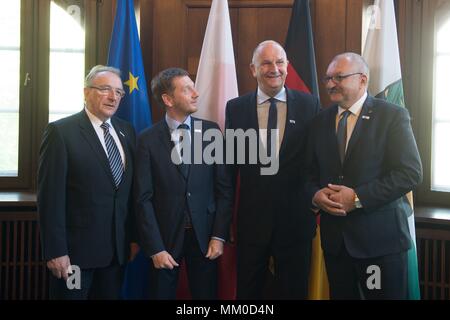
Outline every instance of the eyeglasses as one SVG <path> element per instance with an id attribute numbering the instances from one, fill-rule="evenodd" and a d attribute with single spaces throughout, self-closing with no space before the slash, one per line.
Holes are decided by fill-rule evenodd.
<path id="1" fill-rule="evenodd" d="M 118 97 L 123 98 L 125 94 L 125 91 L 121 89 L 117 88 L 113 88 L 109 86 L 104 86 L 100 87 L 94 86 L 88 86 L 89 88 L 93 88 L 98 90 L 102 95 L 107 95 L 112 91 L 116 97 Z"/>
<path id="2" fill-rule="evenodd" d="M 322 80 L 323 83 L 326 84 L 331 80 L 332 81 L 335 83 L 339 83 L 343 81 L 345 79 L 351 76 L 356 75 L 363 75 L 363 73 L 359 72 L 355 73 L 353 73 L 345 75 L 327 76 L 323 77 Z"/>

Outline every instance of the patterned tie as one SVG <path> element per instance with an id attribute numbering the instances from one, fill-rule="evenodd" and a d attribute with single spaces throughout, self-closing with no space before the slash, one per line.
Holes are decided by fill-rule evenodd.
<path id="1" fill-rule="evenodd" d="M 271 139 L 272 129 L 277 129 L 277 114 L 276 99 L 274 98 L 270 98 L 269 101 L 270 101 L 270 105 L 268 118 L 267 131 L 267 143 L 266 141 L 267 148 L 267 156 L 271 157 L 272 150 L 272 146 Z"/>
<path id="2" fill-rule="evenodd" d="M 179 165 L 179 169 L 180 167 L 182 174 L 183 172 L 183 176 L 187 179 L 189 171 L 189 164 L 187 164 L 182 161 Z M 187 130 L 189 130 L 189 126 L 187 124 L 183 123 L 178 126 L 178 129 Z M 180 143 L 184 140 L 182 139 L 189 139 L 189 136 L 184 135 L 180 133 L 180 139 L 178 143 Z M 180 149 L 180 156 L 182 160 L 183 154 L 183 149 Z M 184 144 L 184 146 L 190 148 L 190 143 L 186 143 L 188 144 Z"/>
<path id="3" fill-rule="evenodd" d="M 122 161 L 120 153 L 116 144 L 109 131 L 110 125 L 105 122 L 100 126 L 104 131 L 104 138 L 108 155 L 108 157 L 112 174 L 116 188 L 118 187 L 121 181 L 123 174 L 124 170 Z"/>
<path id="4" fill-rule="evenodd" d="M 345 162 L 344 161 L 346 149 L 347 137 L 347 119 L 351 112 L 347 110 L 343 112 L 342 113 L 340 119 L 338 123 L 337 132 L 337 138 L 338 144 L 341 163 Z"/>

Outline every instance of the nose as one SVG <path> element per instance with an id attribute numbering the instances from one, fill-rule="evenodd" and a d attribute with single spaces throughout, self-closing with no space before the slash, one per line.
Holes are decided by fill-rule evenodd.
<path id="1" fill-rule="evenodd" d="M 335 87 L 336 85 L 336 83 L 331 79 L 328 80 L 328 82 L 327 80 L 325 85 L 327 89 L 330 89 Z"/>
<path id="2" fill-rule="evenodd" d="M 115 91 L 112 89 L 108 91 L 108 95 L 107 95 L 109 99 L 115 101 L 117 98 Z"/>
<path id="3" fill-rule="evenodd" d="M 274 63 L 270 63 L 269 66 L 269 71 L 272 72 L 278 73 L 278 67 L 276 63 L 277 62 L 272 62 Z"/>
<path id="4" fill-rule="evenodd" d="M 199 97 L 199 93 L 198 92 L 195 88 L 193 89 L 192 98 L 196 99 Z"/>

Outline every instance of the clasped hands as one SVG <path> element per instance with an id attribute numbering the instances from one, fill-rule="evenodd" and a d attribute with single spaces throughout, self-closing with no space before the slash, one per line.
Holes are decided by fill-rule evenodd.
<path id="1" fill-rule="evenodd" d="M 322 210 L 330 214 L 338 216 L 345 216 L 351 211 L 355 209 L 355 205 L 354 201 L 355 197 L 355 191 L 351 188 L 341 185 L 328 184 L 328 186 L 316 192 L 312 200 L 313 204 Z"/>

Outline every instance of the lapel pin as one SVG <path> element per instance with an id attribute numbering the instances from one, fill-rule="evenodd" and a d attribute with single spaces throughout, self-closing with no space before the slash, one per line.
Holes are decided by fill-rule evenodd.
<path id="1" fill-rule="evenodd" d="M 370 118 L 370 116 L 363 115 L 362 118 L 362 119 L 369 120 Z"/>
<path id="2" fill-rule="evenodd" d="M 125 136 L 120 130 L 119 132 L 124 138 Z"/>
<path id="3" fill-rule="evenodd" d="M 290 119 L 289 122 L 293 124 L 297 123 L 296 122 L 295 120 Z"/>

